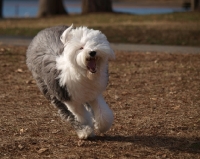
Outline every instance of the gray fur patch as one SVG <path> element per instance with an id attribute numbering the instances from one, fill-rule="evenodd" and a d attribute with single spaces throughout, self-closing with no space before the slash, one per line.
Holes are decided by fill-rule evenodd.
<path id="1" fill-rule="evenodd" d="M 27 59 L 26 60 L 27 65 L 32 74 L 35 79 L 40 90 L 45 96 L 49 100 L 55 97 L 59 100 L 61 101 L 65 101 L 70 100 L 70 96 L 68 94 L 67 88 L 65 87 L 61 87 L 59 84 L 59 79 L 57 78 L 60 72 L 56 69 L 56 57 L 62 53 L 64 48 L 63 43 L 59 40 L 61 35 L 67 27 L 68 26 L 57 26 L 59 27 L 54 27 L 45 29 L 39 32 L 28 47 L 26 55 Z"/>

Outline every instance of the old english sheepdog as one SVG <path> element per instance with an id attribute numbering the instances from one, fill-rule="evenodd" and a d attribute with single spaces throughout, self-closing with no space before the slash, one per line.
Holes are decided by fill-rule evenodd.
<path id="1" fill-rule="evenodd" d="M 64 26 L 59 26 L 45 29 L 39 32 L 29 45 L 26 55 L 27 59 L 26 62 L 28 67 L 37 83 L 40 90 L 49 101 L 57 108 L 59 113 L 62 118 L 71 123 L 71 124 L 76 131 L 79 138 L 84 139 L 94 136 L 94 128 L 101 132 L 101 133 L 107 131 L 111 127 L 114 118 L 112 111 L 104 100 L 102 93 L 106 89 L 108 81 L 108 60 L 116 58 L 105 35 L 97 30 L 89 29 L 86 27 L 81 27 L 73 28 L 72 24 L 70 27 Z"/>

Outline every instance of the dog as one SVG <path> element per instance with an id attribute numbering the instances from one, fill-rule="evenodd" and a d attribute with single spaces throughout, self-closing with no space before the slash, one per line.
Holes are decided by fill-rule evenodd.
<path id="1" fill-rule="evenodd" d="M 94 136 L 94 130 L 97 129 L 101 134 L 109 130 L 113 122 L 114 118 L 112 111 L 107 104 L 102 94 L 106 89 L 108 82 L 108 61 L 115 58 L 115 54 L 110 45 L 105 35 L 98 30 L 90 29 L 86 27 L 78 27 L 74 28 L 72 23 L 71 27 L 63 26 L 58 26 L 45 29 L 41 31 L 34 37 L 27 50 L 26 55 L 26 63 L 40 90 L 49 101 L 57 108 L 61 118 L 71 123 L 77 134 L 80 139 L 86 139 Z"/>

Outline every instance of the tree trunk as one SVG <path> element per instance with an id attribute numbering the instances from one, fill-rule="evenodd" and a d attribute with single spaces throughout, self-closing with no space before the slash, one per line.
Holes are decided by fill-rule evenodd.
<path id="1" fill-rule="evenodd" d="M 4 17 L 3 16 L 3 0 L 0 0 L 0 18 Z"/>
<path id="2" fill-rule="evenodd" d="M 48 16 L 57 15 L 67 14 L 67 11 L 66 11 L 62 0 L 39 0 L 39 6 L 38 17 L 44 17 Z"/>
<path id="3" fill-rule="evenodd" d="M 110 0 L 82 0 L 82 12 L 83 14 L 87 13 L 98 12 L 112 12 L 112 1 Z"/>
<path id="4" fill-rule="evenodd" d="M 196 10 L 200 11 L 200 0 L 191 0 L 191 9 L 194 11 L 198 11 Z"/>

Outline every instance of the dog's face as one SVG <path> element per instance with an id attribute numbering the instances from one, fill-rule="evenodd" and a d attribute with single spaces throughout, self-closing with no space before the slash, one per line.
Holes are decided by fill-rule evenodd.
<path id="1" fill-rule="evenodd" d="M 60 38 L 65 47 L 63 52 L 64 56 L 65 57 L 70 61 L 73 66 L 86 71 L 90 73 L 90 74 L 94 74 L 104 68 L 107 63 L 109 59 L 114 59 L 115 55 L 113 51 L 110 46 L 109 42 L 107 40 L 106 36 L 99 31 L 97 30 L 89 29 L 86 27 L 80 27 L 73 29 L 73 25 L 64 31 Z"/>

